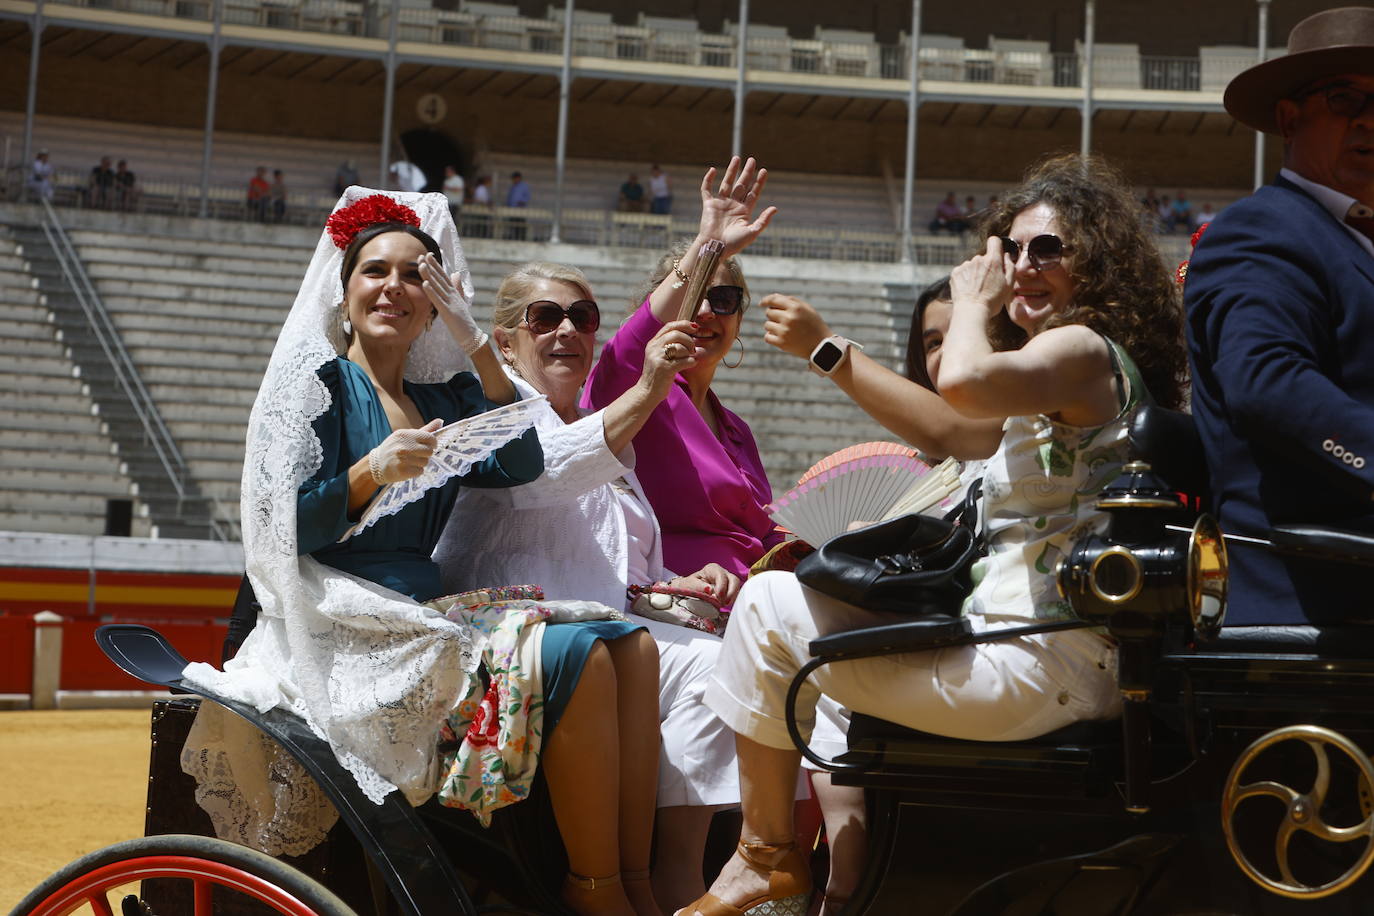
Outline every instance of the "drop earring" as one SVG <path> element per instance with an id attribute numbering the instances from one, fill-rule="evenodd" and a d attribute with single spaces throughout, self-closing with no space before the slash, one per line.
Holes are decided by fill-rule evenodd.
<path id="1" fill-rule="evenodd" d="M 736 369 L 743 363 L 745 356 L 745 349 L 742 339 L 738 335 L 735 339 L 735 343 L 739 343 L 740 351 L 739 356 L 736 363 L 732 365 L 721 360 L 723 365 L 730 369 Z"/>

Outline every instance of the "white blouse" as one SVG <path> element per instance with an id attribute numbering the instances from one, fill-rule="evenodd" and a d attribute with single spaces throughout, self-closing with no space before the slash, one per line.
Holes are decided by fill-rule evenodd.
<path id="1" fill-rule="evenodd" d="M 548 404 L 534 424 L 545 455 L 545 474 L 525 485 L 504 489 L 462 488 L 434 554 L 447 593 L 500 585 L 531 584 L 542 586 L 547 597 L 592 600 L 619 609 L 626 608 L 626 586 L 671 577 L 663 567 L 660 529 L 633 471 L 634 453 L 629 445 L 619 458 L 606 445 L 603 411 L 592 412 L 572 424 L 565 423 Z M 632 513 L 632 500 L 622 501 L 613 483 L 623 477 L 642 511 Z M 523 398 L 536 394 L 526 381 L 511 378 Z"/>

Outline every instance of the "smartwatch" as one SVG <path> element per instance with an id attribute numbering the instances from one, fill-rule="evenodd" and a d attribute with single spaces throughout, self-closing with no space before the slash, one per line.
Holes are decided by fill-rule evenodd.
<path id="1" fill-rule="evenodd" d="M 839 335 L 832 335 L 822 340 L 810 354 L 809 361 L 812 370 L 823 376 L 831 376 L 847 357 L 851 346 L 863 350 L 863 345 Z"/>

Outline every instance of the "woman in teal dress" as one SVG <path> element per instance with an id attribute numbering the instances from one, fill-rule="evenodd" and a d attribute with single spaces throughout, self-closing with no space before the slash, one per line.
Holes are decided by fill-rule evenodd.
<path id="1" fill-rule="evenodd" d="M 523 658 L 537 693 L 514 723 L 529 732 L 502 736 L 501 763 L 538 754 L 570 861 L 563 899 L 576 912 L 657 914 L 646 877 L 655 784 L 626 762 L 657 754 L 657 652 L 648 633 L 584 601 L 551 612 L 539 602 L 483 599 L 476 611 L 444 602 L 437 569 L 429 558 L 461 486 L 503 487 L 528 482 L 543 472 L 542 452 L 531 430 L 392 514 L 360 529 L 357 521 L 383 486 L 418 477 L 435 451 L 439 427 L 516 400 L 516 393 L 468 312 L 469 289 L 452 225 L 441 195 L 380 195 L 351 187 L 331 220 L 276 349 L 250 422 L 243 491 L 243 526 L 247 572 L 263 606 L 263 617 L 223 673 L 193 664 L 187 678 L 263 709 L 278 705 L 294 709 L 324 737 L 374 801 L 398 788 L 416 805 L 438 790 L 452 758 L 435 752 L 441 727 L 473 717 L 459 700 L 473 695 L 478 657 L 506 632 L 513 658 Z M 320 834 L 311 805 L 269 786 L 277 808 L 266 817 L 237 808 L 210 812 L 213 820 L 273 851 L 294 852 Z M 202 800 L 216 794 L 211 771 L 234 753 L 228 733 L 208 732 L 193 735 L 182 763 L 199 778 Z M 480 714 L 462 741 L 486 746 Z M 233 759 L 240 784 L 254 765 Z M 465 352 L 481 378 L 458 370 Z M 482 613 L 493 627 L 469 626 Z"/>

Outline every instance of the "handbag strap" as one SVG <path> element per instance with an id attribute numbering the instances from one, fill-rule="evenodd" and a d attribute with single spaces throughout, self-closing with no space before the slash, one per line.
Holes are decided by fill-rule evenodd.
<path id="1" fill-rule="evenodd" d="M 984 533 L 981 529 L 978 503 L 982 496 L 983 476 L 972 481 L 967 488 L 962 503 L 948 511 L 942 518 L 947 521 L 962 525 L 971 532 L 979 556 L 986 555 L 986 545 Z"/>

